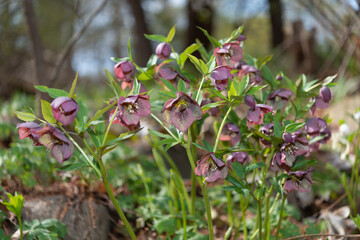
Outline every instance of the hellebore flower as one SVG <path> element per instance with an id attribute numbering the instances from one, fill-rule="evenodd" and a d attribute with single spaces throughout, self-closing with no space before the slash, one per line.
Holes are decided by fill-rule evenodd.
<path id="1" fill-rule="evenodd" d="M 168 43 L 163 42 L 159 44 L 156 49 L 156 53 L 158 57 L 159 58 L 163 60 L 168 59 L 171 53 L 171 47 L 169 43 Z"/>
<path id="2" fill-rule="evenodd" d="M 216 60 L 217 65 L 219 66 L 224 65 L 224 66 L 228 66 L 231 68 L 235 68 L 238 63 L 239 63 L 243 56 L 242 49 L 240 46 L 240 42 L 237 41 L 229 43 L 225 43 L 221 48 L 219 47 L 215 48 L 214 53 Z"/>
<path id="3" fill-rule="evenodd" d="M 249 75 L 249 83 L 257 85 L 259 85 L 263 82 L 263 78 L 259 75 L 261 74 L 259 70 L 253 66 L 245 64 L 242 64 L 238 73 L 238 77 L 242 78 L 241 79 L 247 75 Z"/>
<path id="4" fill-rule="evenodd" d="M 302 136 L 302 132 L 303 131 L 299 130 L 293 133 L 285 132 L 283 135 L 283 139 L 285 142 L 280 146 L 281 159 L 280 159 L 282 164 L 278 165 L 279 167 L 287 170 L 288 171 L 285 167 L 280 166 L 284 164 L 291 168 L 296 158 L 296 156 L 303 155 L 304 155 L 309 152 L 309 148 L 307 139 Z M 278 158 L 277 160 L 276 158 L 277 162 L 278 164 Z"/>
<path id="5" fill-rule="evenodd" d="M 285 89 L 277 89 L 269 95 L 267 99 L 271 102 L 275 109 L 283 109 L 285 105 L 292 95 L 292 91 Z"/>
<path id="6" fill-rule="evenodd" d="M 59 97 L 55 99 L 54 100 L 50 105 L 51 106 L 51 110 L 55 119 L 57 120 L 65 126 L 71 124 L 74 120 L 79 109 L 79 107 L 75 100 L 69 97 L 62 96 L 64 97 Z"/>
<path id="7" fill-rule="evenodd" d="M 308 119 L 305 124 L 305 130 L 308 134 L 310 136 L 313 138 L 319 136 L 324 136 L 324 138 L 310 145 L 310 148 L 311 152 L 318 151 L 320 143 L 325 144 L 331 137 L 331 131 L 325 120 L 324 120 L 320 118 L 314 117 L 309 119 Z"/>
<path id="8" fill-rule="evenodd" d="M 226 123 L 224 126 L 219 139 L 221 141 L 227 141 L 229 142 L 231 147 L 235 146 L 241 140 L 240 131 L 239 127 L 232 123 Z"/>
<path id="9" fill-rule="evenodd" d="M 211 77 L 211 82 L 212 82 L 216 89 L 221 91 L 226 89 L 228 85 L 228 79 L 232 80 L 232 76 L 229 70 L 230 68 L 227 66 L 218 66 L 220 67 L 216 67 L 211 74 L 210 79 Z"/>
<path id="10" fill-rule="evenodd" d="M 191 125 L 195 120 L 199 120 L 202 116 L 202 112 L 201 108 L 197 102 L 183 92 L 177 92 L 176 97 L 178 98 L 170 99 L 164 104 L 163 111 L 163 117 L 166 122 L 171 123 L 179 130 L 184 133 Z"/>
<path id="11" fill-rule="evenodd" d="M 163 65 L 164 64 L 161 64 L 156 67 L 155 68 L 155 72 L 153 77 L 160 80 L 160 78 L 166 79 L 176 87 L 177 87 L 179 80 L 181 79 L 186 83 L 187 87 L 190 80 L 181 75 L 179 72 L 172 67 L 167 64 Z"/>
<path id="12" fill-rule="evenodd" d="M 319 91 L 319 97 L 315 97 L 315 101 L 313 105 L 310 109 L 310 112 L 313 116 L 314 112 L 315 114 L 316 108 L 324 109 L 327 108 L 331 99 L 331 92 L 330 90 L 327 86 L 323 86 Z"/>
<path id="13" fill-rule="evenodd" d="M 264 125 L 259 129 L 261 133 L 262 133 L 267 136 L 273 135 L 273 129 L 274 125 L 273 123 L 269 123 Z M 264 145 L 269 146 L 271 145 L 271 142 L 267 140 L 263 139 L 265 138 L 260 138 L 260 140 Z"/>
<path id="14" fill-rule="evenodd" d="M 36 132 L 42 129 L 42 126 L 34 122 L 27 122 L 23 123 L 17 124 L 17 128 L 19 128 L 19 135 L 20 139 L 23 139 L 29 137 L 32 141 L 33 139 L 33 144 L 34 146 L 38 146 L 42 145 L 39 142 L 39 135 L 34 132 Z"/>
<path id="15" fill-rule="evenodd" d="M 247 125 L 250 130 L 252 126 L 260 124 L 263 124 L 263 118 L 265 114 L 272 111 L 272 107 L 267 105 L 261 104 L 256 104 L 256 102 L 252 95 L 246 95 L 244 99 L 246 105 L 247 105 L 251 108 L 248 110 L 247 117 Z"/>
<path id="16" fill-rule="evenodd" d="M 135 69 L 133 63 L 129 61 L 125 60 L 123 60 L 115 65 L 114 68 L 115 74 L 117 78 L 118 81 L 122 81 L 122 86 L 121 84 L 122 89 L 125 89 L 127 87 L 132 88 L 133 78 L 135 71 Z"/>
<path id="17" fill-rule="evenodd" d="M 197 166 L 195 170 L 195 174 L 199 176 L 204 176 L 206 182 L 213 182 L 220 178 L 225 179 L 228 173 L 228 169 L 226 164 L 221 160 L 217 158 L 214 154 L 214 152 L 210 152 L 210 153 L 205 154 L 201 159 L 197 161 Z"/>
<path id="18" fill-rule="evenodd" d="M 229 165 L 231 165 L 231 163 L 236 162 L 234 161 L 241 163 L 243 165 L 250 162 L 250 158 L 246 152 L 234 152 L 229 155 L 226 160 Z"/>
<path id="19" fill-rule="evenodd" d="M 284 185 L 284 190 L 285 194 L 287 194 L 291 191 L 293 190 L 301 192 L 309 192 L 310 190 L 310 185 L 314 183 L 312 180 L 310 173 L 314 171 L 314 170 L 311 166 L 308 170 L 304 171 L 300 171 L 290 172 L 288 173 L 289 177 L 286 181 Z"/>
<path id="20" fill-rule="evenodd" d="M 138 128 L 140 121 L 140 117 L 148 116 L 151 112 L 151 108 L 149 100 L 149 96 L 145 95 L 131 95 L 126 98 L 120 97 L 118 101 L 118 112 L 115 118 L 114 123 L 119 123 L 125 126 L 131 130 Z M 114 112 L 109 116 L 111 117 Z"/>
<path id="21" fill-rule="evenodd" d="M 39 135 L 39 143 L 44 146 L 49 150 L 52 150 L 53 154 L 53 155 L 60 164 L 69 159 L 72 155 L 74 151 L 74 147 L 71 141 L 65 137 L 65 135 L 58 129 L 49 124 L 48 124 L 38 131 L 34 132 Z"/>

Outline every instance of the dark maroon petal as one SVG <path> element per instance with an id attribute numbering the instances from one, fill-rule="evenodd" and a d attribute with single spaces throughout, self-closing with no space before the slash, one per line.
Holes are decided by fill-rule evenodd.
<path id="1" fill-rule="evenodd" d="M 317 97 L 315 98 L 315 102 L 314 104 L 316 108 L 320 108 L 322 109 L 327 108 L 329 104 L 327 102 L 323 101 L 323 99 L 319 97 Z"/>
<path id="2" fill-rule="evenodd" d="M 194 120 L 194 116 L 192 112 L 189 108 L 186 108 L 182 111 L 177 110 L 179 109 L 174 109 L 171 113 L 171 122 L 179 131 L 184 132 L 190 127 Z"/>
<path id="3" fill-rule="evenodd" d="M 261 131 L 262 133 L 267 135 L 271 134 L 271 132 L 273 129 L 274 124 L 272 123 L 267 124 L 263 125 L 260 129 L 260 133 Z"/>
<path id="4" fill-rule="evenodd" d="M 161 78 L 163 78 L 167 80 L 173 80 L 178 76 L 178 72 L 168 67 L 164 67 L 160 68 L 158 72 Z"/>
<path id="5" fill-rule="evenodd" d="M 222 167 L 225 166 L 225 163 L 214 155 L 213 151 L 211 154 L 210 152 L 210 156 L 211 158 L 215 163 L 218 167 Z"/>
<path id="6" fill-rule="evenodd" d="M 136 112 L 130 113 L 129 111 L 125 110 L 121 115 L 120 117 L 124 122 L 127 125 L 137 125 L 140 121 L 140 117 Z"/>
<path id="7" fill-rule="evenodd" d="M 267 113 L 272 111 L 272 109 L 273 111 L 272 106 L 267 105 L 263 104 L 256 104 L 256 108 L 260 108 L 260 109 L 263 113 Z"/>
<path id="8" fill-rule="evenodd" d="M 240 35 L 237 37 L 237 41 L 241 42 L 242 41 L 246 40 L 247 38 L 247 37 L 243 35 Z"/>
<path id="9" fill-rule="evenodd" d="M 326 86 L 322 86 L 324 87 L 320 88 L 319 93 L 320 96 L 324 102 L 328 103 L 331 99 L 331 93 L 330 89 Z"/>
<path id="10" fill-rule="evenodd" d="M 65 126 L 70 125 L 74 120 L 76 116 L 76 114 L 67 115 L 61 114 L 60 114 L 58 119 L 57 120 Z M 56 120 L 55 116 L 54 114 L 54 117 Z"/>
<path id="11" fill-rule="evenodd" d="M 171 47 L 169 43 L 163 43 L 165 42 L 161 43 L 157 46 L 156 51 L 157 56 L 161 59 L 165 59 L 169 58 L 169 57 L 171 53 Z"/>
<path id="12" fill-rule="evenodd" d="M 281 81 L 283 78 L 279 73 L 276 77 L 276 80 Z"/>
<path id="13" fill-rule="evenodd" d="M 291 133 L 287 132 L 285 132 L 282 137 L 285 142 L 289 143 L 293 143 L 295 142 L 295 138 L 293 138 Z"/>
<path id="14" fill-rule="evenodd" d="M 248 112 L 247 116 L 247 120 L 257 123 L 255 122 L 259 122 L 261 114 L 261 110 L 258 108 L 254 109 L 253 111 L 253 109 L 249 109 Z"/>
<path id="15" fill-rule="evenodd" d="M 308 119 L 305 124 L 305 128 L 304 126 L 306 132 L 310 135 L 318 134 L 320 130 L 319 125 L 319 121 L 317 117 L 313 117 L 313 118 Z"/>
<path id="16" fill-rule="evenodd" d="M 136 103 L 137 103 L 138 107 L 137 114 L 140 116 L 146 116 L 150 114 L 151 112 L 151 108 L 149 100 L 145 98 L 141 97 L 139 97 Z"/>
<path id="17" fill-rule="evenodd" d="M 50 105 L 52 107 L 50 108 L 57 109 L 61 106 L 59 105 L 61 105 L 66 102 L 69 101 L 73 100 L 72 98 L 63 96 L 61 97 L 55 98 Z"/>
<path id="18" fill-rule="evenodd" d="M 251 95 L 246 95 L 244 99 L 245 104 L 247 105 L 252 109 L 254 109 L 256 106 L 256 102 L 253 96 Z"/>
<path id="19" fill-rule="evenodd" d="M 216 67 L 211 74 L 211 78 L 215 80 L 223 80 L 232 79 L 232 77 L 228 68 L 229 67 L 223 66 L 218 66 L 220 67 Z"/>
<path id="20" fill-rule="evenodd" d="M 244 71 L 245 75 L 249 73 L 254 73 L 258 72 L 258 69 L 256 67 L 249 65 L 245 64 L 241 66 L 241 69 Z"/>

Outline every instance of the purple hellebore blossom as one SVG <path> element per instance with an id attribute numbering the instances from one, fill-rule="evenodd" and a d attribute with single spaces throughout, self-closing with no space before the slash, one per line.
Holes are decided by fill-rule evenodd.
<path id="1" fill-rule="evenodd" d="M 213 71 L 210 76 L 212 82 L 216 89 L 221 91 L 226 89 L 228 85 L 228 79 L 232 80 L 232 76 L 230 72 L 230 68 L 227 66 L 217 66 Z"/>
<path id="2" fill-rule="evenodd" d="M 237 41 L 241 42 L 246 40 L 247 38 L 247 37 L 243 35 L 239 35 L 237 38 Z"/>
<path id="3" fill-rule="evenodd" d="M 293 164 L 296 158 L 296 156 L 303 155 L 304 155 L 309 152 L 309 148 L 307 139 L 306 138 L 302 136 L 302 132 L 303 131 L 299 130 L 293 133 L 285 132 L 283 135 L 283 139 L 285 142 L 280 146 L 281 159 L 280 159 L 282 164 L 278 164 L 278 159 L 276 159 L 279 167 L 284 169 L 288 171 L 285 167 L 280 167 L 284 164 L 290 168 Z"/>
<path id="4" fill-rule="evenodd" d="M 323 86 L 319 91 L 319 97 L 315 97 L 315 101 L 313 105 L 310 109 L 310 112 L 312 115 L 315 114 L 316 108 L 324 109 L 328 107 L 331 99 L 331 93 L 330 89 L 327 86 Z"/>
<path id="5" fill-rule="evenodd" d="M 250 158 L 248 154 L 245 152 L 233 152 L 228 156 L 226 160 L 229 165 L 231 166 L 231 163 L 236 162 L 234 161 L 241 163 L 243 165 L 250 162 Z"/>
<path id="6" fill-rule="evenodd" d="M 269 136 L 273 135 L 273 129 L 274 125 L 273 123 L 269 123 L 264 125 L 259 129 L 261 133 L 262 133 L 267 136 Z M 264 138 L 260 138 L 260 140 L 264 145 L 269 146 L 271 145 L 271 141 L 265 140 Z"/>
<path id="7" fill-rule="evenodd" d="M 156 48 L 156 53 L 158 57 L 159 58 L 163 60 L 168 59 L 171 53 L 171 45 L 168 43 L 163 42 L 159 44 L 158 45 Z"/>
<path id="8" fill-rule="evenodd" d="M 324 136 L 324 138 L 318 141 L 317 141 L 310 145 L 310 150 L 311 152 L 318 151 L 319 149 L 320 143 L 325 144 L 331 137 L 331 131 L 328 125 L 324 119 L 323 119 L 315 117 L 308 119 L 305 124 L 305 130 L 311 138 L 314 138 L 318 136 Z"/>
<path id="9" fill-rule="evenodd" d="M 133 78 L 135 71 L 135 69 L 133 63 L 129 61 L 125 60 L 123 60 L 115 65 L 114 68 L 115 74 L 117 78 L 118 81 L 122 81 L 122 86 L 121 84 L 122 89 L 125 89 L 127 87 L 132 88 Z"/>
<path id="10" fill-rule="evenodd" d="M 41 129 L 35 132 L 35 133 L 39 135 L 39 143 L 47 148 L 48 150 L 52 150 L 53 154 L 53 155 L 60 164 L 69 159 L 72 155 L 74 151 L 74 147 L 71 141 L 67 138 L 65 136 L 60 130 L 49 124 L 47 124 Z"/>
<path id="11" fill-rule="evenodd" d="M 223 128 L 222 132 L 221 132 L 219 140 L 222 141 L 227 141 L 229 142 L 231 147 L 233 147 L 241 140 L 240 131 L 239 127 L 232 123 L 226 123 Z"/>
<path id="12" fill-rule="evenodd" d="M 247 125 L 250 130 L 252 126 L 260 124 L 263 124 L 263 118 L 265 114 L 272 111 L 272 107 L 264 104 L 256 104 L 256 102 L 252 95 L 246 95 L 244 99 L 245 103 L 251 108 L 248 111 L 246 119 L 247 119 Z"/>
<path id="13" fill-rule="evenodd" d="M 163 117 L 166 122 L 171 123 L 179 130 L 184 133 L 191 125 L 195 120 L 201 119 L 202 115 L 202 110 L 198 103 L 185 93 L 181 92 L 177 92 L 176 95 L 177 97 L 173 99 L 169 99 L 164 105 L 163 110 Z"/>
<path id="14" fill-rule="evenodd" d="M 209 153 L 205 154 L 201 159 L 197 161 L 197 166 L 195 170 L 195 174 L 199 176 L 204 176 L 206 182 L 213 182 L 220 178 L 225 179 L 228 173 L 228 168 L 226 164 L 221 160 L 214 155 L 214 151 Z"/>
<path id="15" fill-rule="evenodd" d="M 300 171 L 290 172 L 288 173 L 289 177 L 286 181 L 284 185 L 284 190 L 285 194 L 287 194 L 291 191 L 293 190 L 301 192 L 309 192 L 310 190 L 310 185 L 314 183 L 312 180 L 310 173 L 314 171 L 314 170 L 311 166 L 308 170 L 304 171 Z"/>
<path id="16" fill-rule="evenodd" d="M 50 104 L 52 113 L 53 113 L 54 118 L 64 125 L 66 126 L 67 125 L 71 124 L 74 120 L 79 109 L 79 107 L 75 100 L 69 97 L 62 96 L 57 98 Z"/>
<path id="17" fill-rule="evenodd" d="M 278 74 L 277 76 L 276 74 L 276 80 L 281 81 L 283 79 L 282 75 Z"/>
<path id="18" fill-rule="evenodd" d="M 24 123 L 17 124 L 17 128 L 19 128 L 19 135 L 20 139 L 23 139 L 29 137 L 32 141 L 33 139 L 33 144 L 34 146 L 38 146 L 42 145 L 39 143 L 39 134 L 34 133 L 42 129 L 42 126 L 34 122 L 26 122 Z"/>
<path id="19" fill-rule="evenodd" d="M 113 122 L 115 123 L 119 123 L 125 126 L 131 130 L 136 129 L 139 125 L 140 121 L 140 117 L 148 116 L 151 112 L 151 108 L 148 95 L 131 95 L 126 98 L 122 97 L 119 98 L 118 103 L 118 112 L 116 116 L 115 115 L 116 121 Z M 110 115 L 111 118 L 114 112 L 113 111 Z"/>
<path id="20" fill-rule="evenodd" d="M 259 75 L 261 74 L 259 70 L 253 66 L 245 64 L 242 64 L 238 73 L 238 77 L 243 78 L 247 75 L 249 75 L 249 83 L 253 84 L 258 85 L 262 84 L 263 80 L 263 78 Z"/>
<path id="21" fill-rule="evenodd" d="M 235 66 L 239 63 L 242 58 L 243 55 L 241 45 L 240 47 L 240 42 L 237 41 L 229 43 L 225 43 L 221 48 L 219 47 L 215 48 L 214 53 L 215 59 L 216 57 L 216 62 L 218 66 L 225 65 L 223 66 L 228 66 L 231 68 L 235 68 Z"/>

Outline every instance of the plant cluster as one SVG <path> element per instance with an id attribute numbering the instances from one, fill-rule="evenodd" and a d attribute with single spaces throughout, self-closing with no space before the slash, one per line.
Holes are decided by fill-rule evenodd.
<path id="1" fill-rule="evenodd" d="M 113 193 L 108 181 L 103 156 L 116 148 L 120 142 L 131 137 L 143 129 L 141 123 L 143 118 L 151 116 L 162 129 L 148 128 L 147 139 L 153 148 L 153 154 L 162 177 L 169 201 L 168 211 L 176 218 L 181 213 L 182 222 L 177 222 L 177 235 L 184 239 L 191 239 L 197 227 L 191 227 L 191 217 L 196 216 L 196 185 L 201 187 L 207 218 L 209 238 L 214 239 L 211 205 L 207 185 L 220 179 L 227 197 L 229 221 L 229 229 L 225 237 L 238 236 L 241 231 L 245 239 L 269 239 L 276 227 L 275 238 L 279 239 L 285 201 L 288 193 L 292 191 L 308 192 L 314 183 L 311 177 L 314 162 L 305 158 L 330 139 L 331 133 L 327 120 L 317 116 L 318 109 L 326 108 L 331 98 L 330 88 L 335 75 L 322 80 L 308 80 L 303 74 L 295 82 L 279 72 L 275 77 L 266 65 L 272 56 L 255 58 L 245 53 L 246 37 L 241 35 L 242 27 L 233 31 L 230 37 L 219 41 L 201 29 L 215 48 L 207 52 L 200 42 L 192 44 L 181 53 L 177 53 L 170 44 L 176 32 L 174 26 L 167 36 L 157 35 L 144 35 L 149 39 L 160 43 L 144 68 L 139 66 L 133 61 L 129 39 L 127 58 L 112 58 L 116 63 L 114 67 L 115 78 L 106 70 L 107 83 L 113 92 L 113 96 L 104 97 L 106 106 L 89 119 L 87 106 L 75 94 L 77 76 L 69 92 L 44 86 L 35 86 L 38 90 L 46 92 L 55 100 L 51 103 L 41 99 L 42 119 L 37 118 L 33 112 L 17 112 L 18 117 L 26 122 L 18 124 L 20 138 L 31 138 L 36 146 L 45 146 L 61 164 L 75 155 L 82 166 L 89 166 L 96 176 L 104 182 L 107 192 L 133 240 L 136 236 Z M 183 179 L 166 150 L 180 144 L 185 148 L 191 167 L 191 190 L 187 192 Z M 256 222 L 249 234 L 245 214 L 249 207 L 250 200 L 255 202 L 257 211 Z M 139 174 L 143 177 L 150 213 L 155 223 L 159 211 L 154 207 L 141 165 L 137 165 Z M 233 197 L 240 196 L 241 220 L 236 219 Z M 111 127 L 122 127 L 129 130 L 114 138 L 109 136 Z M 276 223 L 270 222 L 270 215 L 281 200 L 280 213 Z M 206 122 L 211 122 L 213 138 L 205 138 Z M 166 169 L 163 158 L 171 165 L 170 175 Z M 83 142 L 76 142 L 71 134 L 78 135 Z M 69 125 L 74 126 L 75 134 L 67 130 Z M 189 59 L 193 66 L 185 64 Z"/>

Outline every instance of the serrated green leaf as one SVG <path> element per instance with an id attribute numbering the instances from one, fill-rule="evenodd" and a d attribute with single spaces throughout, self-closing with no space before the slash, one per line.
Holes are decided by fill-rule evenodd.
<path id="1" fill-rule="evenodd" d="M 287 125 L 286 124 L 285 131 L 286 132 L 292 133 L 298 130 L 304 126 L 306 124 L 304 123 L 291 123 Z"/>
<path id="2" fill-rule="evenodd" d="M 231 165 L 236 175 L 242 179 L 244 179 L 246 177 L 245 170 L 245 165 L 244 167 L 241 163 L 237 162 L 233 162 Z"/>
<path id="3" fill-rule="evenodd" d="M 162 78 L 160 78 L 160 79 L 171 92 L 176 95 L 177 91 L 175 87 L 167 80 Z"/>
<path id="4" fill-rule="evenodd" d="M 249 165 L 245 172 L 247 174 L 252 171 L 258 168 L 260 168 L 265 167 L 265 163 L 263 162 L 259 162 Z"/>
<path id="5" fill-rule="evenodd" d="M 166 232 L 168 234 L 174 234 L 177 228 L 177 225 L 175 219 L 170 216 L 165 216 L 154 220 L 154 227 L 158 233 L 162 233 Z"/>
<path id="6" fill-rule="evenodd" d="M 69 92 L 68 97 L 69 97 L 71 98 L 74 94 L 75 89 L 77 84 L 78 78 L 78 74 L 77 72 L 75 79 L 73 81 L 72 86 Z"/>
<path id="7" fill-rule="evenodd" d="M 208 31 L 200 27 L 196 27 L 198 28 L 204 33 L 211 43 L 215 48 L 217 47 L 221 47 L 221 44 L 213 37 L 207 32 Z"/>
<path id="8" fill-rule="evenodd" d="M 217 107 L 224 104 L 225 103 L 227 102 L 225 101 L 217 101 L 219 102 L 211 103 L 207 104 L 202 107 L 202 110 L 205 111 L 209 109 Z"/>
<path id="9" fill-rule="evenodd" d="M 175 34 L 176 30 L 176 25 L 174 25 L 169 32 L 166 38 L 165 42 L 170 43 L 172 40 Z"/>
<path id="10" fill-rule="evenodd" d="M 79 110 L 76 116 L 75 123 L 77 132 L 80 133 L 84 131 L 85 130 L 84 128 L 88 118 L 88 110 L 86 105 L 80 100 L 77 101 L 79 108 Z"/>
<path id="11" fill-rule="evenodd" d="M 153 35 L 144 34 L 144 36 L 148 39 L 152 41 L 165 42 L 166 42 L 166 38 L 167 39 L 165 36 L 153 34 Z"/>
<path id="12" fill-rule="evenodd" d="M 274 133 L 275 137 L 280 138 L 281 138 L 282 134 L 282 128 L 281 124 L 277 118 L 275 117 L 273 118 L 274 124 Z"/>
<path id="13" fill-rule="evenodd" d="M 187 91 L 185 82 L 181 79 L 178 81 L 178 84 L 177 89 L 178 87 L 177 91 L 186 93 Z"/>
<path id="14" fill-rule="evenodd" d="M 56 120 L 53 116 L 51 109 L 50 103 L 46 101 L 41 99 L 41 105 L 42 113 L 44 120 L 50 123 L 55 123 L 56 121 Z"/>
<path id="15" fill-rule="evenodd" d="M 17 118 L 26 122 L 33 121 L 37 118 L 36 117 L 33 113 L 29 113 L 25 112 L 16 111 Z"/>
<path id="16" fill-rule="evenodd" d="M 188 58 L 188 55 L 186 54 L 191 54 L 197 50 L 201 45 L 195 43 L 193 44 L 188 47 L 180 54 L 179 59 L 179 64 L 181 68 L 183 67 L 185 63 Z"/>
<path id="17" fill-rule="evenodd" d="M 49 88 L 46 86 L 38 85 L 33 87 L 37 88 L 36 89 L 42 92 L 44 92 L 48 93 L 50 97 L 55 98 L 63 96 L 67 96 L 69 94 L 66 91 L 58 89 L 53 88 Z"/>

